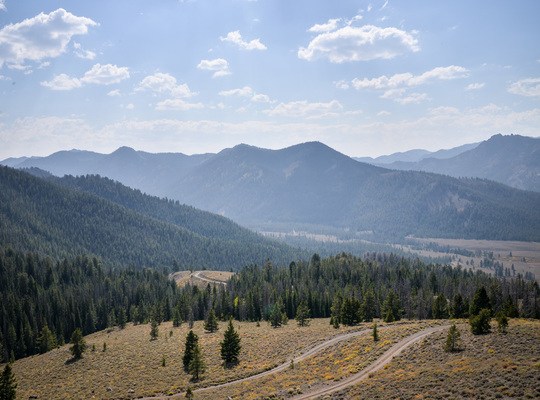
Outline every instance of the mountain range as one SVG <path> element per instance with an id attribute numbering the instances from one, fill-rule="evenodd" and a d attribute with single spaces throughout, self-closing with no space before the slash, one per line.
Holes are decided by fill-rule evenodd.
<path id="1" fill-rule="evenodd" d="M 178 153 L 151 154 L 124 147 L 108 155 L 81 151 L 60 152 L 44 158 L 27 158 L 18 163 L 11 160 L 11 165 L 18 167 L 40 167 L 57 175 L 68 174 L 94 174 L 98 173 L 154 195 L 161 196 L 225 216 L 243 225 L 260 230 L 288 230 L 306 226 L 314 229 L 337 228 L 345 232 L 392 239 L 409 235 L 435 237 L 517 240 L 540 240 L 540 193 L 517 190 L 504 185 L 483 179 L 461 179 L 425 172 L 392 170 L 357 161 L 318 142 L 309 142 L 278 150 L 268 150 L 242 144 L 215 154 L 189 156 Z M 534 165 L 530 155 L 518 157 L 511 154 L 532 150 L 522 149 L 521 138 L 515 136 L 503 137 L 496 136 L 446 161 L 475 152 L 500 161 L 489 164 L 504 170 L 501 158 Z M 509 150 L 499 149 L 507 140 L 519 142 Z"/>
<path id="2" fill-rule="evenodd" d="M 83 254 L 94 255 L 113 265 L 144 267 L 174 266 L 178 268 L 196 268 L 231 269 L 255 263 L 263 263 L 267 258 L 279 263 L 286 263 L 305 254 L 284 244 L 263 237 L 225 218 L 168 200 L 150 196 L 106 178 L 94 176 L 54 178 L 41 173 L 42 178 L 7 167 L 0 167 L 0 246 L 8 246 L 19 251 L 35 252 L 58 259 Z"/>
<path id="3" fill-rule="evenodd" d="M 387 168 L 402 170 L 411 170 L 431 172 L 457 177 L 475 177 L 488 179 L 521 189 L 540 192 L 540 138 L 525 137 L 518 135 L 509 135 L 505 136 L 498 134 L 483 142 L 461 146 L 451 149 L 431 153 L 424 150 L 416 150 L 379 157 L 375 159 L 357 159 Z"/>

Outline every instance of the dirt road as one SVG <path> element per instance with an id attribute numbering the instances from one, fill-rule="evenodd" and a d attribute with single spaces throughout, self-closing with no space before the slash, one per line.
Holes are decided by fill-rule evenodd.
<path id="1" fill-rule="evenodd" d="M 399 354 L 406 348 L 419 341 L 429 335 L 446 329 L 450 326 L 446 325 L 426 329 L 416 333 L 401 340 L 389 349 L 373 363 L 361 371 L 341 381 L 326 387 L 320 388 L 308 393 L 302 394 L 293 398 L 294 400 L 307 399 L 311 399 L 330 394 L 339 391 L 356 384 L 367 377 L 372 373 L 382 368 L 387 364 L 390 363 L 393 358 Z"/>
<path id="2" fill-rule="evenodd" d="M 397 355 L 407 347 L 417 342 L 423 338 L 431 334 L 448 328 L 449 326 L 445 325 L 425 329 L 405 338 L 393 346 L 370 365 L 363 370 L 352 376 L 330 386 L 320 388 L 308 393 L 296 397 L 293 399 L 307 399 L 314 398 L 341 390 L 347 387 L 355 384 L 387 364 Z M 295 364 L 319 352 L 328 347 L 343 341 L 351 339 L 361 335 L 372 333 L 371 328 L 336 336 L 320 344 L 293 359 Z M 193 393 L 202 393 L 206 391 L 223 388 L 244 382 L 261 378 L 285 370 L 290 367 L 290 361 L 288 361 L 267 371 L 237 380 L 221 384 L 206 387 L 194 390 Z M 169 396 L 144 397 L 142 400 L 158 400 L 183 398 L 185 396 L 184 392 Z"/>

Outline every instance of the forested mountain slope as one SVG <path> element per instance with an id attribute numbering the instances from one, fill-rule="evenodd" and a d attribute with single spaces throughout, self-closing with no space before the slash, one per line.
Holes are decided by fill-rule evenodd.
<path id="1" fill-rule="evenodd" d="M 496 135 L 483 142 L 473 149 L 447 159 L 440 159 L 429 157 L 417 162 L 395 162 L 384 166 L 388 168 L 404 170 L 415 170 L 433 172 L 458 177 L 475 177 L 484 178 L 503 183 L 510 186 L 527 190 L 540 191 L 540 138 L 534 138 L 515 135 Z"/>
<path id="2" fill-rule="evenodd" d="M 172 266 L 174 262 L 178 267 L 211 267 L 217 269 L 239 268 L 243 265 L 262 262 L 268 258 L 281 262 L 286 262 L 297 257 L 300 253 L 284 245 L 258 236 L 223 218 L 170 202 L 144 196 L 140 193 L 98 178 L 88 178 L 92 183 L 95 193 L 117 198 L 117 203 L 80 190 L 76 190 L 6 167 L 0 167 L 0 243 L 20 250 L 37 252 L 54 257 L 62 257 L 80 254 L 92 254 L 117 265 L 152 266 Z"/>

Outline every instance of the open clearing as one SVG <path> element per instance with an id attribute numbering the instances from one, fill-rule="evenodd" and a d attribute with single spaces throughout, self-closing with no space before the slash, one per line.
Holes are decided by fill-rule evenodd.
<path id="1" fill-rule="evenodd" d="M 201 381 L 195 384 L 189 382 L 190 376 L 182 370 L 181 358 L 188 327 L 172 328 L 171 323 L 161 323 L 159 340 L 149 341 L 149 325 L 128 326 L 125 330 L 103 331 L 87 336 L 89 350 L 81 361 L 69 363 L 68 345 L 45 354 L 15 361 L 14 370 L 19 384 L 18 397 L 25 398 L 34 395 L 41 399 L 134 398 L 179 393 L 191 386 L 196 389 L 233 381 L 266 371 L 292 359 L 319 345 L 316 352 L 273 374 L 219 388 L 211 388 L 195 392 L 196 399 L 231 398 L 253 399 L 268 397 L 289 398 L 308 393 L 345 381 L 370 365 L 399 341 L 432 326 L 447 325 L 449 321 L 403 321 L 379 326 L 380 342 L 373 342 L 368 324 L 334 330 L 327 319 L 316 319 L 307 327 L 300 328 L 293 322 L 275 330 L 263 322 L 259 328 L 255 323 L 234 322 L 242 338 L 241 363 L 233 369 L 223 369 L 219 355 L 219 343 L 223 337 L 224 323 L 220 323 L 220 330 L 213 334 L 204 333 L 200 320 L 193 329 L 198 335 L 208 369 Z M 452 393 L 451 398 L 473 396 L 487 385 L 487 393 L 501 393 L 505 397 L 538 397 L 540 384 L 540 321 L 511 320 L 508 335 L 495 334 L 476 337 L 469 334 L 468 324 L 460 321 L 459 326 L 465 345 L 463 353 L 445 354 L 442 348 L 447 328 L 408 347 L 382 370 L 369 374 L 361 383 L 336 394 L 331 398 L 413 398 L 421 388 L 427 398 L 435 398 L 434 393 Z M 330 339 L 346 332 L 363 332 L 324 345 Z M 460 380 L 465 382 L 462 391 L 457 392 Z M 107 342 L 107 350 L 102 352 L 103 342 Z M 165 356 L 166 366 L 161 365 Z M 415 393 L 410 396 L 400 394 Z"/>
<path id="2" fill-rule="evenodd" d="M 202 286 L 206 286 L 208 283 L 213 284 L 224 285 L 231 277 L 235 273 L 226 271 L 216 271 L 202 270 L 200 271 L 179 271 L 171 274 L 170 277 L 171 279 L 175 280 L 178 286 L 184 286 L 189 283 L 193 285 Z"/>
<path id="3" fill-rule="evenodd" d="M 513 263 L 517 272 L 523 273 L 530 272 L 534 274 L 537 280 L 540 280 L 540 242 L 501 241 L 454 239 L 426 238 L 416 238 L 415 236 L 414 240 L 422 243 L 428 243 L 432 242 L 442 246 L 449 246 L 450 248 L 463 249 L 475 252 L 492 252 L 495 260 L 503 263 L 504 267 L 510 268 Z M 480 264 L 481 256 L 469 257 L 457 254 L 428 251 L 413 250 L 406 246 L 402 246 L 408 250 L 418 253 L 422 255 L 434 257 L 455 256 L 461 260 L 460 265 L 470 267 L 464 263 L 473 261 L 476 269 Z M 482 268 L 483 271 L 490 272 L 488 269 Z M 457 266 L 457 261 L 452 263 Z"/>

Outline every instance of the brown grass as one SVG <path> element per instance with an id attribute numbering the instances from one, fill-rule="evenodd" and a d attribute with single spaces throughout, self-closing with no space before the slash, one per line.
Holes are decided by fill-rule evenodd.
<path id="1" fill-rule="evenodd" d="M 540 321 L 518 320 L 511 320 L 507 334 L 492 333 L 488 335 L 474 336 L 470 333 L 468 324 L 462 323 L 458 325 L 464 344 L 464 350 L 457 353 L 444 353 L 443 346 L 447 332 L 436 333 L 407 349 L 388 366 L 360 384 L 333 398 L 359 398 L 382 399 L 392 398 L 409 399 L 457 399 L 540 398 Z"/>
<path id="2" fill-rule="evenodd" d="M 190 271 L 179 271 L 171 274 L 170 277 L 171 279 L 175 280 L 178 286 L 184 286 L 189 283 L 200 287 L 206 287 L 209 282 L 198 278 L 193 274 L 200 273 L 201 277 L 221 282 L 227 282 L 234 273 L 226 271 L 213 271 L 206 270 L 202 271 L 193 271 L 193 273 Z"/>
<path id="3" fill-rule="evenodd" d="M 66 364 L 71 356 L 68 345 L 39 356 L 34 356 L 15 361 L 14 372 L 18 382 L 18 398 L 27 398 L 31 395 L 36 395 L 41 399 L 58 399 L 125 398 L 146 396 L 159 393 L 172 393 L 181 391 L 188 386 L 190 377 L 182 368 L 182 356 L 188 328 L 186 324 L 174 329 L 169 321 L 160 325 L 158 341 L 150 341 L 150 328 L 149 324 L 134 326 L 130 324 L 123 330 L 116 330 L 110 333 L 103 331 L 85 337 L 89 347 L 82 360 Z M 281 328 L 274 329 L 264 322 L 258 328 L 255 323 L 234 322 L 242 339 L 241 363 L 234 369 L 223 369 L 219 351 L 219 343 L 223 338 L 225 323 L 220 323 L 220 330 L 213 334 L 204 333 L 201 321 L 195 323 L 194 330 L 199 336 L 204 358 L 208 368 L 203 379 L 194 386 L 205 386 L 236 379 L 267 370 L 289 359 L 292 354 L 297 354 L 334 335 L 354 328 L 336 330 L 330 326 L 328 319 L 313 320 L 310 327 L 300 329 L 293 321 Z M 166 367 L 161 366 L 162 356 L 166 357 Z M 108 344 L 106 352 L 102 351 L 104 341 Z M 96 346 L 96 352 L 91 352 L 92 345 Z M 171 330 L 174 336 L 168 337 Z"/>

